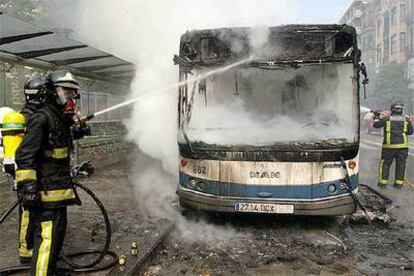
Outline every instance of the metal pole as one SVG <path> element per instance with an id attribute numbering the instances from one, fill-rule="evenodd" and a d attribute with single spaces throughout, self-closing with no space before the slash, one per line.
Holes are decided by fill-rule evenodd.
<path id="1" fill-rule="evenodd" d="M 75 160 L 76 164 L 79 164 L 80 163 L 79 150 L 79 142 L 77 139 L 75 142 Z"/>
<path id="2" fill-rule="evenodd" d="M 2 62 L 0 62 L 0 94 L 2 98 L 1 99 L 2 106 L 6 106 L 6 82 L 5 80 L 6 76 L 5 71 L 5 64 Z"/>

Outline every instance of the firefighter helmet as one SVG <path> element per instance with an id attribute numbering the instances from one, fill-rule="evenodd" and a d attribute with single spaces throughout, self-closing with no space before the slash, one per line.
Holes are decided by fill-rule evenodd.
<path id="1" fill-rule="evenodd" d="M 3 106 L 5 107 L 0 107 L 0 162 L 2 162 L 4 158 L 4 149 L 2 136 L 1 132 L 3 128 L 3 121 L 4 115 L 12 111 L 15 111 L 11 108 L 7 107 Z"/>
<path id="2" fill-rule="evenodd" d="M 46 78 L 46 83 L 48 91 L 48 95 L 60 105 L 65 106 L 70 105 L 68 106 L 74 105 L 73 99 L 79 99 L 80 97 L 79 91 L 80 87 L 74 75 L 70 72 L 66 70 L 57 70 L 49 74 Z"/>
<path id="3" fill-rule="evenodd" d="M 26 80 L 24 87 L 24 91 L 25 97 L 27 103 L 33 103 L 38 104 L 42 102 L 45 96 L 46 89 L 45 84 L 46 86 L 46 82 L 45 78 L 41 77 L 36 77 Z"/>
<path id="4" fill-rule="evenodd" d="M 397 114 L 402 114 L 404 109 L 404 104 L 400 102 L 396 102 L 392 104 L 390 108 L 392 113 Z"/>
<path id="5" fill-rule="evenodd" d="M 10 111 L 3 116 L 3 122 L 2 135 L 4 151 L 4 161 L 5 171 L 13 176 L 14 176 L 15 163 L 15 153 L 23 139 L 25 128 L 25 117 L 20 113 L 16 111 Z"/>
<path id="6" fill-rule="evenodd" d="M 79 84 L 76 79 L 74 75 L 70 72 L 66 70 L 56 70 L 47 76 L 46 80 L 49 86 L 58 87 L 73 88 L 71 89 L 79 90 L 80 88 Z"/>
<path id="7" fill-rule="evenodd" d="M 12 108 L 4 106 L 5 107 L 0 107 L 0 123 L 2 127 L 4 115 L 10 112 L 11 111 L 15 111 Z"/>
<path id="8" fill-rule="evenodd" d="M 3 117 L 3 133 L 4 133 L 8 131 L 24 131 L 25 125 L 25 117 L 20 113 L 16 111 L 12 110 L 12 111 L 6 113 Z"/>

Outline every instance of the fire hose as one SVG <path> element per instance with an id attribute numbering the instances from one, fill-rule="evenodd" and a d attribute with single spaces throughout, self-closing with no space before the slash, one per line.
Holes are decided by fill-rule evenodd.
<path id="1" fill-rule="evenodd" d="M 357 197 L 353 192 L 353 188 L 352 187 L 350 178 L 346 163 L 343 157 L 341 155 L 341 160 L 342 166 L 344 170 L 345 176 L 345 184 L 348 191 L 350 195 L 354 202 L 355 206 L 358 206 L 362 210 L 369 220 L 370 220 L 370 218 L 366 210 L 366 209 Z"/>
<path id="2" fill-rule="evenodd" d="M 109 250 L 112 234 L 112 230 L 107 211 L 98 197 L 88 188 L 79 183 L 75 182 L 74 186 L 86 192 L 94 201 L 97 205 L 102 215 L 105 224 L 106 236 L 105 242 L 103 250 L 91 249 L 86 250 L 67 255 L 62 250 L 60 254 L 62 260 L 71 268 L 58 268 L 59 271 L 76 272 L 90 273 L 105 270 L 110 268 L 117 264 L 118 260 L 118 255 L 114 252 Z M 0 275 L 9 275 L 11 274 L 29 270 L 31 266 L 25 265 L 4 268 L 0 268 Z M 73 258 L 92 254 L 98 254 L 98 256 L 91 264 L 78 264 L 72 261 Z M 20 203 L 20 198 L 12 203 L 0 218 L 0 226 L 9 215 Z M 110 256 L 112 260 L 106 264 L 101 266 L 98 266 L 106 256 Z"/>
<path id="3" fill-rule="evenodd" d="M 345 176 L 345 183 L 348 191 L 354 202 L 355 206 L 357 206 L 362 210 L 369 221 L 373 221 L 372 220 L 363 204 L 353 192 L 349 174 L 346 163 L 343 157 L 341 157 L 342 166 L 344 170 Z M 378 196 L 383 200 L 385 204 L 392 204 L 393 201 L 389 198 L 368 185 L 359 183 L 359 185 L 369 190 Z"/>

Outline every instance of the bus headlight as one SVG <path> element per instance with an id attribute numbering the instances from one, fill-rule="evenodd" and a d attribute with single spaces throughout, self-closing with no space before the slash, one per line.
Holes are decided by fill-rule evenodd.
<path id="1" fill-rule="evenodd" d="M 336 185 L 335 184 L 332 184 L 328 185 L 327 189 L 329 193 L 335 193 L 337 189 Z"/>
<path id="2" fill-rule="evenodd" d="M 195 189 L 197 186 L 197 181 L 194 179 L 190 179 L 190 181 L 188 183 L 189 187 Z"/>
<path id="3" fill-rule="evenodd" d="M 206 186 L 205 182 L 201 181 L 199 183 L 198 181 L 197 189 L 200 191 L 204 191 L 206 187 Z"/>

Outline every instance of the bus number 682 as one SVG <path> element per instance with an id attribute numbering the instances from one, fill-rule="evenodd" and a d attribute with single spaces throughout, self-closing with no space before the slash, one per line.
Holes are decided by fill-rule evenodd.
<path id="1" fill-rule="evenodd" d="M 206 174 L 207 169 L 206 166 L 194 166 L 193 169 L 193 173 L 198 174 Z"/>

